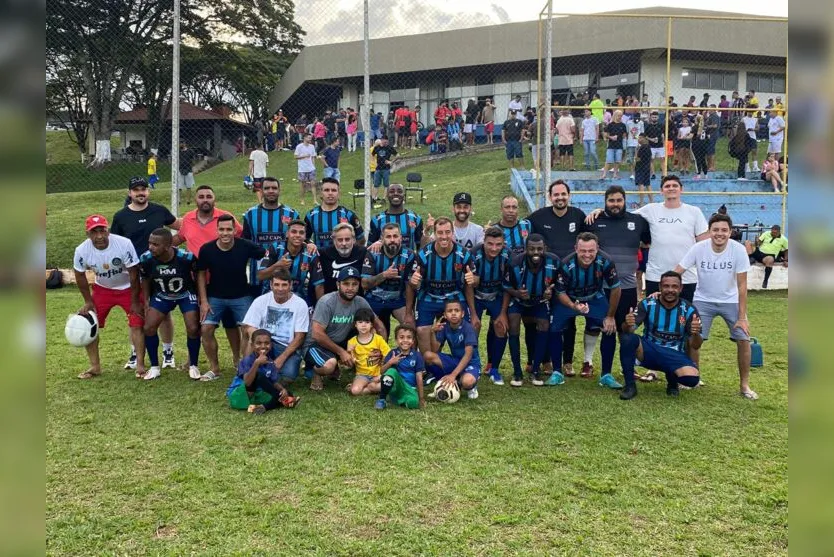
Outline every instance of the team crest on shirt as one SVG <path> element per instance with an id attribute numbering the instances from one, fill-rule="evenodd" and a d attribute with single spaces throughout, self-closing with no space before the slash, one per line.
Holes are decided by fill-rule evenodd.
<path id="1" fill-rule="evenodd" d="M 307 272 L 309 269 L 309 264 L 305 263 L 302 263 L 300 266 L 300 270 L 303 272 Z"/>
<path id="2" fill-rule="evenodd" d="M 288 216 L 284 215 L 286 216 L 282 216 L 281 219 L 282 224 L 288 224 L 292 219 Z"/>
<path id="3" fill-rule="evenodd" d="M 347 217 L 343 216 L 339 219 L 340 224 L 341 223 L 348 223 L 349 221 Z"/>
<path id="4" fill-rule="evenodd" d="M 399 272 L 402 273 L 405 271 L 405 265 L 403 264 L 399 264 L 398 267 L 397 266 Z"/>
<path id="5" fill-rule="evenodd" d="M 529 232 L 525 229 L 522 229 L 521 232 L 522 237 L 526 238 L 527 237 Z"/>
<path id="6" fill-rule="evenodd" d="M 408 222 L 408 226 L 413 229 L 416 228 L 417 223 L 416 222 L 415 220 L 410 219 Z"/>
<path id="7" fill-rule="evenodd" d="M 459 272 L 462 271 L 463 265 L 460 263 L 456 263 L 455 262 L 454 267 L 455 272 Z"/>
<path id="8" fill-rule="evenodd" d="M 572 222 L 570 223 L 569 224 L 569 232 L 572 233 L 576 231 L 576 223 Z"/>
<path id="9" fill-rule="evenodd" d="M 686 322 L 686 317 L 682 315 L 679 318 L 679 322 L 681 326 L 684 326 Z"/>
<path id="10" fill-rule="evenodd" d="M 120 258 L 116 257 L 117 258 L 113 258 L 111 262 L 114 267 L 118 267 L 122 265 L 122 261 Z"/>
<path id="11" fill-rule="evenodd" d="M 628 222 L 627 225 L 627 229 L 631 231 L 634 231 L 635 229 L 635 223 L 633 222 Z"/>

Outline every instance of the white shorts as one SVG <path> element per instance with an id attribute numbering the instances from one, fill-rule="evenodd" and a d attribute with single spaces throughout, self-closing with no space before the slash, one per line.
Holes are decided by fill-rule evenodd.
<path id="1" fill-rule="evenodd" d="M 662 148 L 651 148 L 652 158 L 655 159 L 660 159 L 665 157 L 665 152 L 666 152 L 665 148 L 660 147 Z"/>
<path id="2" fill-rule="evenodd" d="M 777 139 L 771 139 L 769 142 L 768 153 L 774 153 L 781 154 L 782 150 L 783 138 Z"/>
<path id="3" fill-rule="evenodd" d="M 178 189 L 190 189 L 194 186 L 195 182 L 193 172 L 184 175 L 179 173 L 178 182 Z"/>
<path id="4" fill-rule="evenodd" d="M 472 133 L 473 129 L 473 125 L 471 124 L 465 124 L 464 127 L 464 133 Z"/>

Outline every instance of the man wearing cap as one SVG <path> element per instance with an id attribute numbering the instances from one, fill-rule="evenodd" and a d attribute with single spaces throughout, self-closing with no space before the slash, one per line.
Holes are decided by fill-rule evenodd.
<path id="1" fill-rule="evenodd" d="M 516 118 L 519 113 L 511 109 L 509 118 L 503 124 L 501 134 L 502 141 L 505 145 L 506 158 L 510 163 L 510 170 L 516 166 L 516 161 L 518 161 L 518 169 L 524 170 L 523 154 L 521 142 L 522 136 L 524 129 L 524 120 Z"/>
<path id="2" fill-rule="evenodd" d="M 141 358 L 136 361 L 136 377 L 145 376 L 144 357 L 145 346 L 143 330 L 144 322 L 138 268 L 139 259 L 131 241 L 125 237 L 110 233 L 108 221 L 103 215 L 90 215 L 84 224 L 88 238 L 75 249 L 73 264 L 76 284 L 85 302 L 78 313 L 85 315 L 94 310 L 101 330 L 105 327 L 106 319 L 112 308 L 118 306 L 126 312 L 132 342 Z M 79 379 L 90 379 L 102 374 L 99 352 L 99 337 L 85 347 L 91 364 L 88 370 L 78 375 Z M 86 274 L 87 269 L 95 273 L 95 282 L 91 291 Z"/>
<path id="3" fill-rule="evenodd" d="M 353 355 L 347 349 L 347 341 L 354 332 L 354 317 L 357 310 L 364 308 L 370 309 L 368 302 L 359 295 L 361 273 L 353 267 L 345 267 L 339 271 L 337 279 L 337 291 L 326 294 L 317 302 L 304 346 L 306 365 L 314 371 L 310 389 L 317 391 L 323 390 L 322 377 L 338 375 L 339 363 L 347 367 L 353 367 L 355 363 Z M 379 318 L 374 316 L 374 328 L 382 337 L 387 338 L 387 333 Z"/>
<path id="4" fill-rule="evenodd" d="M 111 222 L 110 233 L 125 237 L 131 241 L 138 256 L 148 251 L 148 239 L 152 231 L 165 226 L 176 231 L 180 228 L 181 220 L 176 218 L 166 207 L 149 201 L 150 193 L 149 185 L 144 178 L 136 176 L 129 179 L 128 192 L 130 203 L 116 213 Z M 173 324 L 169 314 L 160 327 L 160 334 L 163 344 L 163 357 L 162 368 L 175 368 L 173 341 Z M 135 369 L 137 358 L 135 347 L 132 347 L 132 353 L 125 365 L 125 369 Z"/>

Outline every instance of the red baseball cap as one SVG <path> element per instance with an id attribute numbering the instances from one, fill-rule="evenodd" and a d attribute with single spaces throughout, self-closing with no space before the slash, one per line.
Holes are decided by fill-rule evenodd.
<path id="1" fill-rule="evenodd" d="M 95 214 L 88 217 L 85 222 L 85 230 L 89 232 L 91 230 L 98 227 L 109 227 L 109 224 L 106 218 L 101 215 Z"/>

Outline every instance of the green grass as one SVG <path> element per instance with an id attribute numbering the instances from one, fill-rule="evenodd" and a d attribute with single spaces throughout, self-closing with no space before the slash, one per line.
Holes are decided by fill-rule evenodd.
<path id="1" fill-rule="evenodd" d="M 80 306 L 80 295 L 68 289 L 47 294 L 46 400 L 46 541 L 49 554 L 96 554 L 455 555 L 787 555 L 787 295 L 758 292 L 751 297 L 752 326 L 765 348 L 766 367 L 753 372 L 752 384 L 762 397 L 755 404 L 738 397 L 734 348 L 719 325 L 702 353 L 703 375 L 708 386 L 668 400 L 662 384 L 641 386 L 638 398 L 626 404 L 588 380 L 570 379 L 564 387 L 515 389 L 482 383 L 480 399 L 447 406 L 431 402 L 425 411 L 374 411 L 372 398 L 351 399 L 339 385 L 329 384 L 323 393 L 310 393 L 304 381 L 295 389 L 305 398 L 300 408 L 254 416 L 228 409 L 223 394 L 230 378 L 228 349 L 221 348 L 225 378 L 212 384 L 189 382 L 184 371 L 169 372 L 149 385 L 120 369 L 126 356 L 124 315 L 114 313 L 102 335 L 103 378 L 83 383 L 73 377 L 87 366 L 83 350 L 68 348 L 61 335 L 65 316 Z M 183 328 L 177 315 L 177 359 L 185 361 Z"/>

